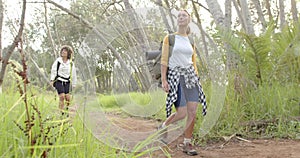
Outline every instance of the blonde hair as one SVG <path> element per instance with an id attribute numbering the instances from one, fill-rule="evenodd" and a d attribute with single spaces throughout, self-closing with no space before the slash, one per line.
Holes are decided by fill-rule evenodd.
<path id="1" fill-rule="evenodd" d="M 180 11 L 184 11 L 185 12 L 190 16 L 191 16 L 189 12 L 185 9 L 181 9 Z"/>
<path id="2" fill-rule="evenodd" d="M 191 32 L 190 26 L 187 26 L 186 34 L 189 35 Z"/>
<path id="3" fill-rule="evenodd" d="M 191 29 L 190 26 L 187 26 L 186 34 L 189 35 L 191 33 Z M 188 14 L 190 19 L 191 19 L 191 16 L 189 12 L 185 9 L 180 9 L 180 11 L 183 11 Z"/>

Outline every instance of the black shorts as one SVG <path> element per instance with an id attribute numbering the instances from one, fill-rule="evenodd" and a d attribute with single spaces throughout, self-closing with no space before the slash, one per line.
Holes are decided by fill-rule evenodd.
<path id="1" fill-rule="evenodd" d="M 63 94 L 68 94 L 70 91 L 70 82 L 65 82 L 58 80 L 54 83 L 54 87 L 56 88 L 58 94 L 65 93 Z"/>

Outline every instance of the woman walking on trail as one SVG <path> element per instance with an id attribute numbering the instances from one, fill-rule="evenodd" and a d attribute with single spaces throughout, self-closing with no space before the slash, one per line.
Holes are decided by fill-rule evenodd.
<path id="1" fill-rule="evenodd" d="M 169 43 L 170 42 L 169 35 L 165 36 L 163 43 L 162 49 L 161 66 L 161 71 L 162 87 L 164 91 L 168 93 L 166 103 L 166 107 L 167 117 L 166 121 L 159 126 L 159 130 L 165 131 L 167 130 L 167 126 L 173 123 L 182 119 L 187 115 L 186 127 L 184 133 L 183 147 L 183 151 L 188 155 L 194 156 L 198 154 L 196 150 L 194 150 L 192 143 L 192 135 L 194 128 L 198 103 L 202 103 L 203 107 L 202 114 L 206 116 L 206 105 L 205 96 L 203 92 L 202 88 L 200 84 L 196 64 L 196 50 L 194 45 L 190 40 L 188 34 L 190 33 L 190 29 L 188 25 L 191 18 L 189 13 L 185 10 L 180 10 L 177 19 L 178 29 L 176 33 L 174 33 L 175 37 L 173 44 Z M 171 114 L 172 103 L 175 105 L 176 113 Z"/>
<path id="2" fill-rule="evenodd" d="M 66 110 L 68 110 L 68 107 L 70 103 L 71 97 L 70 92 L 72 87 L 73 87 L 74 88 L 76 84 L 76 69 L 73 63 L 72 59 L 73 51 L 71 47 L 67 45 L 63 45 L 60 51 L 60 57 L 58 57 L 52 65 L 51 71 L 51 75 L 50 82 L 51 80 L 51 85 L 56 89 L 59 96 L 59 107 L 62 111 L 62 114 L 64 114 L 64 109 L 66 104 Z M 71 87 L 70 86 L 71 84 L 73 86 Z"/>

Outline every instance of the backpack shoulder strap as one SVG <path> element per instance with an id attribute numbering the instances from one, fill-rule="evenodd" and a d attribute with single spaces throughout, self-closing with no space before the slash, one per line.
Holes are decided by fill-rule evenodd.
<path id="1" fill-rule="evenodd" d="M 174 46 L 175 40 L 175 34 L 169 34 L 168 37 L 169 42 L 169 46 Z"/>
<path id="2" fill-rule="evenodd" d="M 61 63 L 58 61 L 57 62 L 57 69 L 56 73 L 57 71 L 55 78 L 56 81 L 58 77 L 59 77 L 58 72 L 58 71 Z"/>
<path id="3" fill-rule="evenodd" d="M 61 63 L 58 61 L 57 64 L 57 74 L 58 76 L 58 71 Z"/>
<path id="4" fill-rule="evenodd" d="M 170 34 L 168 35 L 169 45 L 169 58 L 172 54 L 173 49 L 175 42 L 175 34 Z"/>

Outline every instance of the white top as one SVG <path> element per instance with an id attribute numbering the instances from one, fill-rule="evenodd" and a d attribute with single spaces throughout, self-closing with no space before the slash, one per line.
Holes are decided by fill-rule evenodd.
<path id="1" fill-rule="evenodd" d="M 54 63 L 53 64 L 51 70 L 51 75 L 50 79 L 51 81 L 55 80 L 55 78 L 57 74 L 57 63 L 60 62 L 60 64 L 58 72 L 59 76 L 66 78 L 70 77 L 71 65 L 71 63 L 69 59 L 68 58 L 67 62 L 63 62 L 62 57 L 58 57 Z M 72 86 L 75 86 L 77 81 L 76 77 L 77 77 L 76 73 L 76 69 L 74 63 L 72 65 L 72 76 L 70 80 L 72 84 Z M 62 81 L 65 82 L 69 81 L 62 78 L 58 77 L 57 81 L 58 80 Z"/>
<path id="2" fill-rule="evenodd" d="M 193 48 L 189 40 L 188 36 L 175 35 L 175 40 L 174 45 L 171 56 L 170 55 L 169 62 L 169 67 L 173 69 L 174 68 L 178 66 L 183 68 L 187 68 L 193 64 L 192 59 L 193 52 Z"/>

